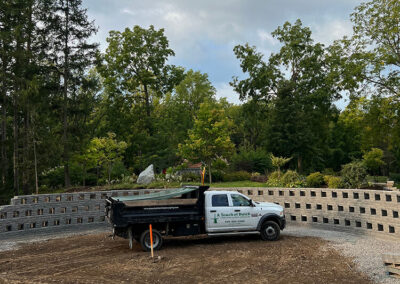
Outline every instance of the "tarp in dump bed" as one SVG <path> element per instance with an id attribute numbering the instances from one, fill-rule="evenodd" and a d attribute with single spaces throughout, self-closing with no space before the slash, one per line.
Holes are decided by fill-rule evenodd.
<path id="1" fill-rule="evenodd" d="M 197 186 L 185 186 L 185 187 L 174 189 L 168 189 L 157 192 L 146 194 L 130 196 L 115 197 L 111 197 L 113 200 L 118 201 L 124 202 L 129 201 L 134 201 L 155 200 L 163 200 L 173 198 L 199 189 L 199 187 Z"/>

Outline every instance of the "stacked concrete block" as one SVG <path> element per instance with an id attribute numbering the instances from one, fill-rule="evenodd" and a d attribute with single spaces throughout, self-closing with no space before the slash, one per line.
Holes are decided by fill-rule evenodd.
<path id="1" fill-rule="evenodd" d="M 372 190 L 346 189 L 310 188 L 243 188 L 237 189 L 233 188 L 230 190 L 237 190 L 247 195 L 256 201 L 265 201 L 279 204 L 285 208 L 285 212 L 288 223 L 295 223 L 306 224 L 314 226 L 321 226 L 335 230 L 344 230 L 364 233 L 379 234 L 400 238 L 400 193 L 396 191 Z"/>
<path id="2" fill-rule="evenodd" d="M 312 226 L 320 226 L 334 230 L 340 230 L 400 237 L 400 192 L 394 191 L 343 189 L 311 188 L 231 188 L 227 190 L 235 190 L 247 195 L 256 201 L 265 201 L 279 204 L 285 208 L 285 212 L 288 223 L 306 224 Z M 61 227 L 79 226 L 83 228 L 87 225 L 106 222 L 105 217 L 105 199 L 109 196 L 125 196 L 140 195 L 160 191 L 160 189 L 152 190 L 115 190 L 111 191 L 51 194 L 23 196 L 14 197 L 9 205 L 0 207 L 0 237 L 12 234 L 20 234 L 34 230 L 50 230 Z"/>
<path id="3" fill-rule="evenodd" d="M 10 205 L 0 206 L 0 236 L 6 236 L 12 234 L 20 234 L 34 230 L 49 230 L 66 226 L 78 225 L 83 227 L 88 224 L 106 222 L 105 217 L 105 199 L 109 196 L 123 196 L 140 195 L 159 190 L 112 190 L 114 191 L 90 192 L 53 194 L 21 196 L 14 197 L 11 201 Z"/>

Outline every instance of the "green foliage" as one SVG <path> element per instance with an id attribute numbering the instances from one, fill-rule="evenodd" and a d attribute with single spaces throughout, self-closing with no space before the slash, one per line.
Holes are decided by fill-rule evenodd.
<path id="1" fill-rule="evenodd" d="M 251 174 L 245 171 L 237 171 L 235 172 L 227 173 L 223 175 L 223 181 L 225 182 L 242 181 L 249 181 L 251 177 Z"/>
<path id="2" fill-rule="evenodd" d="M 223 171 L 219 170 L 212 170 L 212 177 L 214 182 L 222 182 L 224 181 L 224 177 L 225 173 Z M 209 174 L 207 170 L 205 175 L 209 175 Z"/>
<path id="3" fill-rule="evenodd" d="M 279 157 L 275 157 L 272 153 L 271 155 L 271 162 L 272 166 L 278 170 L 278 173 L 280 173 L 281 167 L 282 167 L 292 159 L 291 157 L 289 158 Z"/>
<path id="4" fill-rule="evenodd" d="M 400 11 L 400 2 L 397 0 L 374 0 L 363 2 L 357 7 L 351 18 L 354 25 L 354 35 L 351 41 L 353 45 L 354 51 L 350 59 L 359 61 L 363 63 L 362 79 L 373 83 L 382 93 L 386 92 L 398 97 L 400 90 L 400 81 L 399 70 L 392 66 L 400 66 L 400 56 L 398 52 L 399 45 L 398 40 L 400 36 L 400 30 L 398 26 Z"/>
<path id="5" fill-rule="evenodd" d="M 369 182 L 386 183 L 388 181 L 388 177 L 386 176 L 373 176 L 367 175 L 366 177 L 366 181 Z"/>
<path id="6" fill-rule="evenodd" d="M 275 171 L 271 173 L 270 173 L 268 177 L 266 184 L 267 187 L 282 187 L 284 186 L 281 180 L 282 174 L 280 172 L 276 171 Z"/>
<path id="7" fill-rule="evenodd" d="M 201 175 L 193 173 L 189 173 L 191 172 L 182 174 L 182 182 L 197 182 L 199 185 L 201 181 Z"/>
<path id="8" fill-rule="evenodd" d="M 306 182 L 307 186 L 312 187 L 321 187 L 325 183 L 324 179 L 324 175 L 319 172 L 315 172 L 313 173 L 312 173 L 306 177 Z"/>
<path id="9" fill-rule="evenodd" d="M 297 187 L 301 187 L 304 183 L 302 176 L 301 176 L 295 171 L 289 170 L 282 176 L 281 180 L 282 184 L 286 187 L 291 187 L 289 188 Z"/>
<path id="10" fill-rule="evenodd" d="M 179 144 L 179 148 L 181 156 L 195 162 L 202 161 L 206 163 L 210 168 L 213 161 L 221 157 L 227 157 L 233 152 L 234 146 L 230 139 L 230 128 L 232 124 L 231 120 L 225 116 L 225 112 L 221 104 L 211 103 L 203 103 L 201 105 L 196 118 L 193 129 L 189 130 L 188 134 L 189 138 L 185 140 L 185 144 Z M 209 179 L 211 184 L 211 172 L 209 172 Z"/>
<path id="11" fill-rule="evenodd" d="M 365 179 L 367 175 L 366 169 L 364 165 L 361 161 L 355 161 L 344 165 L 343 165 L 341 173 L 342 179 L 345 187 L 352 188 L 359 188 L 365 183 Z"/>
<path id="12" fill-rule="evenodd" d="M 343 188 L 343 181 L 341 177 L 333 176 L 329 175 L 325 175 L 324 178 L 324 182 L 327 184 L 328 188 Z"/>
<path id="13" fill-rule="evenodd" d="M 268 178 L 266 175 L 261 175 L 260 173 L 256 172 L 254 173 L 252 173 L 251 176 L 250 180 L 256 182 L 264 183 L 267 182 Z"/>
<path id="14" fill-rule="evenodd" d="M 386 163 L 382 160 L 383 156 L 383 152 L 381 149 L 377 148 L 373 148 L 368 152 L 366 152 L 363 156 L 363 162 L 368 171 L 372 173 L 376 173 L 379 169 L 382 166 Z"/>
<path id="15" fill-rule="evenodd" d="M 253 150 L 247 150 L 243 148 L 239 152 L 232 156 L 231 161 L 233 169 L 237 171 L 243 170 L 249 172 L 256 172 L 265 173 L 272 169 L 271 157 L 269 153 L 261 149 Z"/>
<path id="16" fill-rule="evenodd" d="M 400 183 L 400 173 L 390 173 L 389 175 L 389 179 L 396 182 L 396 183 Z"/>
<path id="17" fill-rule="evenodd" d="M 108 181 L 110 184 L 111 180 L 112 169 L 115 163 L 119 161 L 123 158 L 123 154 L 127 146 L 126 142 L 122 141 L 118 142 L 115 138 L 117 136 L 113 133 L 109 132 L 107 137 L 97 138 L 92 139 L 90 143 L 90 151 L 94 154 L 97 159 L 98 164 L 106 166 L 106 170 L 108 174 Z M 118 175 L 127 173 L 122 170 Z"/>
<path id="18" fill-rule="evenodd" d="M 222 159 L 216 159 L 216 160 L 212 162 L 212 168 L 216 170 L 223 171 L 228 168 L 226 167 L 228 166 L 226 162 Z"/>
<path id="19" fill-rule="evenodd" d="M 117 160 L 113 165 L 111 171 L 111 179 L 119 179 L 123 177 L 131 177 L 129 172 L 126 168 L 124 164 L 121 160 Z"/>

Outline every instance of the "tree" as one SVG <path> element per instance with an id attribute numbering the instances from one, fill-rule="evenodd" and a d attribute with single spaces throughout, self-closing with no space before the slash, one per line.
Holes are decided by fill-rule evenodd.
<path id="1" fill-rule="evenodd" d="M 373 174 L 377 173 L 377 172 L 381 166 L 385 165 L 385 162 L 382 160 L 383 156 L 383 152 L 381 149 L 377 148 L 372 148 L 370 151 L 366 152 L 363 156 L 363 162 L 366 168 Z"/>
<path id="2" fill-rule="evenodd" d="M 270 115 L 267 126 L 269 130 L 265 136 L 267 141 L 267 150 L 282 155 L 292 156 L 296 158 L 298 171 L 301 172 L 305 163 L 308 168 L 323 167 L 323 155 L 327 151 L 326 146 L 329 135 L 328 126 L 331 118 L 332 106 L 333 101 L 341 97 L 340 92 L 342 88 L 338 81 L 336 71 L 331 65 L 335 66 L 334 62 L 329 59 L 327 51 L 322 44 L 314 42 L 311 36 L 311 29 L 303 27 L 301 21 L 297 20 L 294 24 L 287 22 L 282 26 L 277 28 L 271 35 L 281 42 L 282 46 L 279 52 L 270 56 L 266 63 L 261 53 L 257 52 L 255 48 L 248 45 L 235 47 L 234 51 L 241 64 L 243 72 L 248 74 L 248 78 L 240 81 L 235 77 L 231 84 L 238 93 L 241 100 L 248 100 L 257 105 L 261 104 Z M 277 141 L 291 141 L 296 143 L 289 149 Z M 287 111 L 288 105 L 291 111 Z"/>
<path id="3" fill-rule="evenodd" d="M 126 28 L 124 32 L 115 31 L 111 31 L 107 39 L 108 45 L 107 49 L 103 57 L 104 63 L 99 69 L 104 79 L 105 85 L 111 95 L 123 95 L 128 97 L 132 96 L 135 103 L 142 105 L 148 120 L 151 116 L 152 102 L 154 98 L 160 97 L 167 92 L 172 90 L 174 86 L 182 80 L 183 76 L 183 69 L 170 65 L 166 64 L 169 57 L 175 55 L 173 50 L 169 48 L 168 40 L 164 34 L 164 29 L 156 30 L 151 25 L 148 30 L 137 26 L 132 29 Z"/>
<path id="4" fill-rule="evenodd" d="M 197 117 L 195 120 L 193 128 L 188 131 L 189 138 L 185 140 L 185 144 L 179 144 L 179 149 L 182 157 L 196 162 L 202 160 L 208 167 L 210 185 L 212 181 L 211 168 L 212 162 L 218 158 L 222 157 L 226 157 L 233 152 L 234 146 L 230 139 L 230 129 L 232 122 L 225 116 L 225 112 L 219 103 L 215 103 L 206 102 L 201 104 Z"/>
<path id="5" fill-rule="evenodd" d="M 364 68 L 362 74 L 361 79 L 373 84 L 377 89 L 384 93 L 395 95 L 399 100 L 400 92 L 400 40 L 399 42 L 400 34 L 399 24 L 400 12 L 400 2 L 397 0 L 375 0 L 362 3 L 356 7 L 355 12 L 351 15 L 351 19 L 354 24 L 353 29 L 354 35 L 351 41 L 353 50 L 349 60 L 362 60 Z"/>
<path id="6" fill-rule="evenodd" d="M 52 0 L 50 1 L 44 1 L 41 8 L 48 13 L 45 22 L 48 26 L 48 37 L 50 48 L 49 52 L 52 56 L 49 60 L 57 71 L 61 96 L 62 114 L 62 125 L 63 131 L 62 136 L 63 154 L 63 158 L 65 178 L 65 187 L 70 186 L 69 164 L 72 142 L 71 144 L 70 127 L 69 123 L 71 112 L 71 105 L 74 101 L 77 91 L 82 84 L 82 80 L 86 71 L 94 62 L 98 44 L 88 42 L 89 38 L 98 31 L 94 24 L 88 20 L 86 9 L 82 8 L 82 0 Z"/>
<path id="7" fill-rule="evenodd" d="M 116 136 L 113 132 L 108 132 L 107 137 L 97 138 L 93 138 L 90 144 L 88 149 L 85 154 L 84 158 L 87 161 L 93 158 L 99 159 L 98 160 L 99 165 L 105 165 L 107 170 L 108 178 L 108 183 L 112 182 L 111 181 L 111 172 L 113 164 L 117 161 L 120 161 L 122 158 L 127 146 L 126 142 L 122 141 L 118 142 L 115 138 Z"/>

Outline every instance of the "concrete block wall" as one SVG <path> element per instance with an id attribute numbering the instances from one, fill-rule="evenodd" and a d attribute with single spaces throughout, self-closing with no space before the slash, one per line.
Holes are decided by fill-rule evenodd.
<path id="1" fill-rule="evenodd" d="M 307 188 L 296 189 L 284 188 L 221 188 L 221 190 L 232 190 L 239 191 L 257 201 L 265 201 L 277 203 L 284 207 L 288 224 L 304 224 L 312 226 L 321 226 L 333 230 L 346 230 L 356 232 L 376 234 L 400 238 L 400 192 L 392 191 L 361 190 L 347 189 Z M 0 237 L 15 234 L 22 234 L 36 230 L 47 231 L 74 226 L 83 226 L 93 224 L 101 224 L 106 222 L 104 209 L 106 196 L 125 196 L 145 194 L 162 190 L 161 188 L 152 190 L 118 190 L 108 191 L 35 195 L 14 197 L 11 201 L 11 205 L 0 206 Z"/>
<path id="2" fill-rule="evenodd" d="M 68 227 L 75 225 L 79 225 L 84 226 L 88 224 L 101 223 L 106 222 L 105 217 L 105 199 L 109 196 L 125 196 L 146 194 L 160 190 L 112 190 L 114 191 L 90 192 L 52 194 L 17 196 L 11 199 L 10 205 L 0 206 L 0 238 L 12 234 L 22 234 L 25 232 L 36 230 L 47 230 L 58 229 L 63 226 Z"/>
<path id="3" fill-rule="evenodd" d="M 334 230 L 346 230 L 355 232 L 377 234 L 394 237 L 400 239 L 400 192 L 394 191 L 343 189 L 312 188 L 232 188 L 228 190 L 236 190 L 250 197 L 256 201 L 264 201 L 276 203 L 284 207 L 288 224 L 293 223 L 321 226 Z"/>

